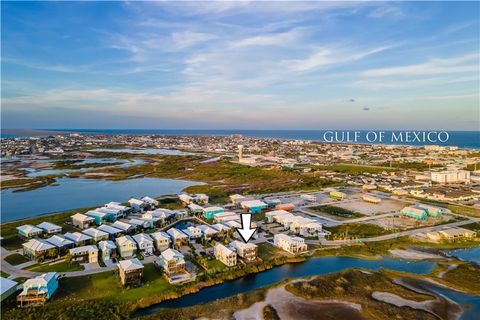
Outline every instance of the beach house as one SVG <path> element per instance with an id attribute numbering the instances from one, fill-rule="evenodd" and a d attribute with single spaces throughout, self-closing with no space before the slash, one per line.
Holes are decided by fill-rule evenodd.
<path id="1" fill-rule="evenodd" d="M 37 227 L 43 230 L 47 235 L 51 235 L 62 232 L 62 227 L 52 223 L 48 222 L 43 222 L 39 224 L 38 223 Z"/>
<path id="2" fill-rule="evenodd" d="M 44 232 L 45 231 L 40 228 L 29 224 L 25 225 L 23 225 L 16 227 L 17 230 L 19 235 L 24 238 L 32 238 L 36 236 L 42 235 Z"/>
<path id="3" fill-rule="evenodd" d="M 154 242 L 150 235 L 144 233 L 140 233 L 133 236 L 132 237 L 136 243 L 140 253 L 145 256 L 149 256 L 153 254 L 154 250 Z"/>
<path id="4" fill-rule="evenodd" d="M 223 263 L 228 266 L 232 266 L 236 265 L 237 261 L 237 253 L 220 243 L 217 243 L 214 247 L 214 254 L 215 258 Z"/>
<path id="5" fill-rule="evenodd" d="M 127 235 L 128 236 L 122 236 L 116 239 L 116 243 L 120 256 L 125 259 L 133 257 L 136 253 L 137 251 L 137 247 L 136 243 L 133 239 L 132 237 Z"/>
<path id="6" fill-rule="evenodd" d="M 83 246 L 74 248 L 69 250 L 69 254 L 71 255 L 71 260 L 72 262 L 81 263 L 97 263 L 98 261 L 98 249 L 96 246 L 92 245 L 87 245 L 89 246 Z"/>
<path id="7" fill-rule="evenodd" d="M 109 240 L 100 241 L 98 244 L 98 248 L 99 248 L 101 254 L 101 258 L 103 262 L 113 259 L 115 259 L 117 255 L 116 252 L 116 248 L 117 248 L 114 242 Z"/>
<path id="8" fill-rule="evenodd" d="M 255 261 L 257 258 L 258 251 L 258 247 L 256 244 L 250 243 L 243 243 L 245 242 L 235 240 L 231 242 L 229 246 L 234 250 L 235 250 L 239 257 L 241 257 L 244 261 L 249 262 Z"/>
<path id="9" fill-rule="evenodd" d="M 64 237 L 74 242 L 76 246 L 83 246 L 90 243 L 92 239 L 92 237 L 88 235 L 78 232 L 74 232 L 72 233 L 68 232 L 64 234 Z"/>
<path id="10" fill-rule="evenodd" d="M 28 306 L 43 305 L 53 296 L 56 291 L 58 287 L 58 278 L 57 273 L 53 272 L 49 272 L 28 280 L 27 280 L 22 284 L 23 289 L 21 293 L 17 296 L 17 304 L 21 307 Z"/>
<path id="11" fill-rule="evenodd" d="M 40 239 L 32 239 L 22 245 L 23 255 L 33 260 L 37 260 L 41 261 L 50 258 L 55 258 L 58 254 L 58 249 L 52 244 L 44 240 Z"/>
<path id="12" fill-rule="evenodd" d="M 188 240 L 188 238 L 186 234 L 175 228 L 171 228 L 166 231 L 166 232 L 170 237 L 172 241 L 173 245 L 179 246 L 186 245 Z"/>
<path id="13" fill-rule="evenodd" d="M 83 214 L 77 213 L 72 216 L 71 215 L 72 223 L 73 225 L 78 228 L 82 229 L 86 229 L 94 225 L 95 223 L 95 219 L 92 217 L 87 216 Z"/>
<path id="14" fill-rule="evenodd" d="M 307 244 L 305 244 L 304 239 L 299 237 L 292 237 L 285 234 L 275 234 L 274 237 L 274 245 L 284 250 L 294 254 L 303 252 L 307 251 Z"/>
<path id="15" fill-rule="evenodd" d="M 152 233 L 150 235 L 154 242 L 154 245 L 158 251 L 163 251 L 169 248 L 170 238 L 168 234 L 164 232 L 160 231 Z"/>
<path id="16" fill-rule="evenodd" d="M 140 261 L 136 258 L 132 259 L 119 261 L 117 265 L 122 285 L 126 287 L 133 287 L 138 286 L 142 284 L 143 272 L 144 267 Z"/>
<path id="17" fill-rule="evenodd" d="M 88 228 L 90 229 L 83 230 L 82 233 L 91 237 L 94 242 L 96 243 L 103 240 L 108 240 L 109 238 L 109 233 L 106 232 L 95 228 Z"/>

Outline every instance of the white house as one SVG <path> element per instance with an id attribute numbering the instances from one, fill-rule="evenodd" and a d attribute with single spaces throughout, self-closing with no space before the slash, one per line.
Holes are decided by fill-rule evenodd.
<path id="1" fill-rule="evenodd" d="M 137 247 L 136 242 L 131 238 L 133 237 L 126 235 L 128 236 L 122 236 L 116 239 L 116 243 L 119 253 L 122 258 L 127 259 L 135 256 L 135 255 L 137 251 Z"/>
<path id="2" fill-rule="evenodd" d="M 110 260 L 116 256 L 116 248 L 117 248 L 114 242 L 109 240 L 105 241 L 101 241 L 97 244 L 99 248 L 101 253 L 102 261 Z"/>
<path id="3" fill-rule="evenodd" d="M 151 227 L 153 227 L 153 223 L 149 221 L 140 219 L 137 219 L 133 218 L 128 221 L 129 224 L 138 228 L 143 229 L 147 229 Z"/>
<path id="4" fill-rule="evenodd" d="M 188 238 L 189 241 L 193 241 L 202 237 L 202 231 L 198 227 L 192 226 L 190 226 L 185 229 L 182 230 L 182 232 L 186 234 Z"/>
<path id="5" fill-rule="evenodd" d="M 170 237 L 172 241 L 173 244 L 176 245 L 180 246 L 182 245 L 186 245 L 188 238 L 186 234 L 175 228 L 171 228 L 166 231 L 166 232 Z"/>
<path id="6" fill-rule="evenodd" d="M 204 238 L 204 239 L 209 240 L 219 233 L 219 231 L 215 229 L 208 225 L 201 225 L 197 228 L 200 229 Z"/>
<path id="7" fill-rule="evenodd" d="M 128 202 L 133 212 L 139 212 L 143 211 L 143 210 L 147 205 L 144 201 L 134 198 L 132 198 L 128 200 Z"/>
<path id="8" fill-rule="evenodd" d="M 44 257 L 52 250 L 56 250 L 56 247 L 48 242 L 44 240 L 40 239 L 32 239 L 22 245 L 23 249 L 23 254 L 27 257 L 31 259 L 35 259 L 39 258 Z"/>
<path id="9" fill-rule="evenodd" d="M 83 246 L 74 248 L 69 250 L 69 252 L 72 257 L 72 262 L 87 263 L 97 263 L 98 261 L 98 249 L 96 246 L 92 245 L 87 245 L 89 246 Z"/>
<path id="10" fill-rule="evenodd" d="M 147 234 L 142 233 L 138 234 L 137 234 L 132 237 L 135 241 L 137 244 L 139 250 L 144 256 L 148 256 L 153 254 L 154 250 L 154 243 L 153 239 Z"/>
<path id="11" fill-rule="evenodd" d="M 250 243 L 246 243 L 242 241 L 238 241 L 236 240 L 231 242 L 229 246 L 235 250 L 239 257 L 240 256 L 245 261 L 250 262 L 254 261 L 257 259 L 258 247 L 256 244 Z"/>
<path id="12" fill-rule="evenodd" d="M 145 204 L 151 205 L 149 206 L 154 207 L 159 205 L 159 202 L 156 200 L 150 197 L 146 196 L 141 199 Z"/>
<path id="13" fill-rule="evenodd" d="M 51 234 L 61 233 L 62 231 L 62 227 L 49 222 L 43 222 L 37 225 L 37 227 L 41 229 L 46 233 L 50 235 Z"/>
<path id="14" fill-rule="evenodd" d="M 161 251 L 165 250 L 169 248 L 170 238 L 168 234 L 164 232 L 160 231 L 150 234 L 154 242 L 154 244 L 157 249 L 157 250 Z"/>
<path id="15" fill-rule="evenodd" d="M 232 266 L 236 265 L 237 261 L 237 254 L 233 251 L 222 244 L 221 243 L 217 243 L 214 247 L 214 252 L 215 258 L 223 263 L 228 266 Z"/>
<path id="16" fill-rule="evenodd" d="M 104 207 L 116 210 L 120 213 L 118 217 L 116 218 L 119 218 L 127 216 L 130 212 L 131 209 L 129 207 L 121 205 L 119 202 L 110 202 L 106 204 L 105 203 Z"/>
<path id="17" fill-rule="evenodd" d="M 169 248 L 161 253 L 159 259 L 155 263 L 161 267 L 168 276 L 185 272 L 185 263 L 184 256 L 178 251 L 174 249 Z"/>
<path id="18" fill-rule="evenodd" d="M 284 250 L 294 254 L 303 252 L 307 251 L 307 244 L 305 244 L 304 239 L 299 237 L 291 237 L 285 234 L 275 234 L 274 237 L 274 245 Z"/>
<path id="19" fill-rule="evenodd" d="M 87 216 L 83 214 L 77 213 L 72 216 L 71 217 L 73 225 L 77 227 L 77 228 L 84 229 L 88 228 L 93 225 L 95 224 L 95 219 L 92 217 Z"/>
<path id="20" fill-rule="evenodd" d="M 179 197 L 180 201 L 187 205 L 192 203 L 193 201 L 193 197 L 189 196 L 191 195 L 185 194 L 180 194 Z"/>

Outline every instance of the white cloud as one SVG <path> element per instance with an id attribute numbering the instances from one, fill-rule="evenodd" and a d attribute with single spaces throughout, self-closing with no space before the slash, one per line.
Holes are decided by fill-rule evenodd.
<path id="1" fill-rule="evenodd" d="M 432 59 L 425 63 L 417 64 L 395 67 L 381 68 L 368 70 L 361 73 L 361 76 L 368 77 L 404 76 L 421 75 L 446 74 L 474 72 L 478 72 L 479 68 L 478 63 L 474 64 L 464 64 L 469 63 L 479 60 L 479 54 L 469 54 L 463 56 L 446 59 Z"/>

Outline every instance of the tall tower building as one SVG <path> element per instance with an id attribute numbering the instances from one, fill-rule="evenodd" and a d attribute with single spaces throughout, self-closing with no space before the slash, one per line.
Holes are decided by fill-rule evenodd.
<path id="1" fill-rule="evenodd" d="M 243 158 L 243 145 L 238 145 L 238 158 L 240 162 Z"/>

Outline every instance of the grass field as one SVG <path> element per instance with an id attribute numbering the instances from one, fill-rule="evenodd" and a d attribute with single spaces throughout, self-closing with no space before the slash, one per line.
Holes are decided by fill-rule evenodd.
<path id="1" fill-rule="evenodd" d="M 354 175 L 358 174 L 367 173 L 380 173 L 384 171 L 394 171 L 399 170 L 395 168 L 376 166 L 365 165 L 349 164 L 340 164 L 338 165 L 327 165 L 313 166 L 313 168 L 321 170 L 328 170 L 343 173 Z"/>
<path id="2" fill-rule="evenodd" d="M 337 239 L 350 238 L 368 238 L 388 234 L 392 232 L 381 227 L 376 225 L 365 223 L 347 223 L 333 227 L 325 227 L 325 229 L 333 233 L 329 237 L 333 240 Z"/>
<path id="3" fill-rule="evenodd" d="M 31 271 L 42 272 L 67 272 L 80 271 L 85 270 L 83 266 L 77 263 L 71 263 L 67 261 L 51 264 L 47 264 L 35 265 L 31 267 L 26 268 Z"/>
<path id="4" fill-rule="evenodd" d="M 16 253 L 8 255 L 4 259 L 5 261 L 12 265 L 18 265 L 29 261 L 31 261 L 22 255 Z"/>

